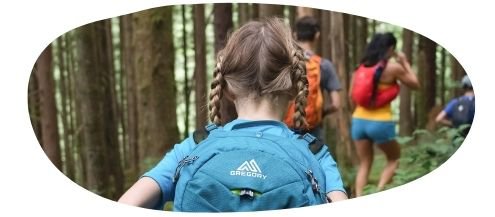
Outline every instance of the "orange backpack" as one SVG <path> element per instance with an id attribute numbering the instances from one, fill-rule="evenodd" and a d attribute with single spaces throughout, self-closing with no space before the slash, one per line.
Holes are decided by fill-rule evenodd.
<path id="1" fill-rule="evenodd" d="M 306 71 L 308 83 L 308 90 L 307 104 L 305 109 L 306 115 L 307 126 L 304 126 L 307 130 L 315 129 L 314 128 L 319 125 L 322 119 L 323 103 L 323 97 L 322 92 L 320 87 L 321 73 L 321 57 L 316 55 L 312 55 L 306 63 Z M 290 128 L 294 128 L 294 124 L 293 117 L 295 109 L 295 105 L 293 101 L 289 104 L 289 108 L 284 121 Z"/>

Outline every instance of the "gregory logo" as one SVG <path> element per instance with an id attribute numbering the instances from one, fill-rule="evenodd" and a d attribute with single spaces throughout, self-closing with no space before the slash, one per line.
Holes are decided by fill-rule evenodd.
<path id="1" fill-rule="evenodd" d="M 253 159 L 248 162 L 249 161 L 246 161 L 239 166 L 236 170 L 230 171 L 230 175 L 233 176 L 248 176 L 262 179 L 266 179 L 267 176 L 262 174 L 261 170 L 254 159 Z"/>

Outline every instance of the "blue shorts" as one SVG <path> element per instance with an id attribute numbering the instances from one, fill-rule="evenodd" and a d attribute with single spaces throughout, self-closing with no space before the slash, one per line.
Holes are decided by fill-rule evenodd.
<path id="1" fill-rule="evenodd" d="M 371 141 L 376 144 L 383 144 L 389 142 L 394 139 L 396 135 L 395 130 L 395 122 L 391 121 L 375 121 L 356 118 L 352 119 L 351 135 L 353 140 L 359 140 L 366 139 Z"/>

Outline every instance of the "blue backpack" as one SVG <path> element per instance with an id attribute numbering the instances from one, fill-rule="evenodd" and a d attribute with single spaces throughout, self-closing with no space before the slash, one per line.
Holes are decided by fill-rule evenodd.
<path id="1" fill-rule="evenodd" d="M 475 108 L 475 99 L 476 98 L 472 97 L 463 96 L 463 97 L 458 98 L 452 114 L 452 122 L 455 127 L 459 127 L 460 125 L 467 124 L 472 124 L 474 118 Z"/>
<path id="2" fill-rule="evenodd" d="M 204 141 L 201 136 L 193 135 L 195 141 L 201 141 L 190 154 L 180 161 L 173 179 L 176 184 L 174 203 L 174 211 L 197 212 L 218 212 L 255 211 L 281 209 L 306 206 L 326 203 L 324 174 L 318 162 L 312 152 L 318 152 L 324 146 L 308 133 L 299 137 L 296 133 L 293 138 L 288 138 L 255 132 L 236 131 L 248 122 L 234 125 L 233 131 L 227 131 L 213 124 L 206 127 L 206 135 Z"/>

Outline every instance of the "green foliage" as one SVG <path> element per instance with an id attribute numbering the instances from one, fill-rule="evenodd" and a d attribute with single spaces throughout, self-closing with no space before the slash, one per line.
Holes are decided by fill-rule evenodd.
<path id="1" fill-rule="evenodd" d="M 448 128 L 444 127 L 433 133 L 423 130 L 416 130 L 413 135 L 417 136 L 420 135 L 426 136 L 426 139 L 415 145 L 405 148 L 402 155 L 403 156 L 400 160 L 400 165 L 396 172 L 393 182 L 388 187 L 392 187 L 398 186 L 412 181 L 430 172 L 438 167 L 454 154 L 454 153 L 462 143 L 464 141 L 464 137 L 460 133 L 464 128 Z M 410 138 L 400 138 L 403 140 L 411 139 Z"/>

